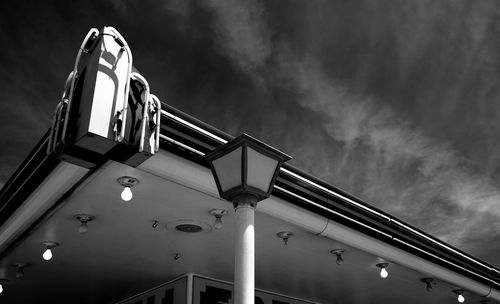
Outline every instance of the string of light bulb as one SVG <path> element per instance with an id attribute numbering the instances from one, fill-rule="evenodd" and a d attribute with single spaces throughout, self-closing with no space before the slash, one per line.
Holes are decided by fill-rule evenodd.
<path id="1" fill-rule="evenodd" d="M 125 176 L 118 179 L 118 183 L 124 187 L 121 196 L 124 201 L 130 201 L 133 196 L 131 188 L 139 183 L 137 179 Z M 96 218 L 92 215 L 84 214 L 73 215 L 81 224 L 78 230 L 81 233 L 86 233 L 88 229 L 87 223 Z M 228 214 L 227 210 L 223 209 L 212 209 L 209 213 L 215 217 L 214 228 L 217 229 L 222 229 L 222 217 Z M 46 241 L 42 243 L 45 247 L 45 250 L 42 255 L 43 259 L 47 261 L 51 260 L 53 256 L 52 250 L 60 244 L 52 241 Z M 329 252 L 336 255 L 336 262 L 339 266 L 343 264 L 344 260 L 342 256 L 345 253 L 345 249 L 334 249 Z M 376 264 L 377 267 L 380 268 L 380 277 L 383 279 L 387 278 L 389 274 L 387 270 L 389 263 L 385 262 Z M 19 268 L 16 273 L 16 278 L 20 278 L 24 277 L 24 268 L 28 266 L 28 263 L 18 263 L 14 265 Z M 461 289 L 456 289 L 452 291 L 457 295 L 457 301 L 464 304 L 465 300 L 464 294 L 465 290 Z M 294 234 L 285 230 L 276 234 L 284 241 L 286 246 L 289 237 Z M 425 283 L 427 291 L 431 291 L 432 287 L 432 284 L 437 284 L 433 278 L 425 278 L 420 280 Z M 5 283 L 7 283 L 9 279 L 0 278 L 0 293 L 3 292 Z"/>

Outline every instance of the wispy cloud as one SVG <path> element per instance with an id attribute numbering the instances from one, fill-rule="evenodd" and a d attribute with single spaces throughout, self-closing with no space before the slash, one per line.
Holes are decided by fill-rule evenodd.
<path id="1" fill-rule="evenodd" d="M 69 69 L 63 67 L 66 58 L 74 56 L 74 50 L 69 51 L 63 43 L 68 37 L 64 36 L 63 30 L 59 33 L 52 35 L 49 43 L 34 44 L 38 37 L 47 31 L 46 25 L 35 27 L 27 26 L 20 31 L 16 26 L 21 26 L 16 24 L 0 34 L 0 44 L 15 46 L 3 48 L 0 55 L 2 62 L 0 70 L 0 89 L 3 97 L 0 103 L 0 119 L 2 123 L 2 132 L 5 136 L 0 137 L 0 165 L 2 169 L 0 173 L 0 183 L 5 183 L 10 176 L 50 126 L 52 112 L 60 98 L 65 76 L 69 73 Z M 56 24 L 61 20 L 55 17 L 51 20 Z M 41 8 L 40 15 L 48 13 Z M 36 56 L 32 55 L 32 50 L 36 50 Z M 52 48 L 57 44 L 57 52 Z"/>
<path id="2" fill-rule="evenodd" d="M 361 193 L 354 193 L 405 219 L 418 225 L 447 241 L 463 247 L 468 245 L 461 242 L 468 237 L 469 228 L 480 223 L 486 215 L 493 215 L 500 220 L 500 190 L 489 177 L 476 174 L 469 167 L 466 160 L 461 157 L 445 143 L 439 142 L 427 135 L 420 133 L 398 117 L 397 113 L 386 107 L 369 97 L 350 92 L 345 86 L 340 86 L 320 70 L 318 65 L 307 61 L 298 61 L 299 67 L 292 67 L 294 82 L 305 93 L 304 97 L 298 100 L 301 106 L 328 116 L 330 120 L 322 126 L 330 137 L 344 144 L 344 153 L 352 153 L 352 146 L 360 146 L 365 149 L 364 158 L 355 160 L 364 164 L 361 169 L 351 171 L 351 174 L 357 174 L 356 181 L 362 181 L 364 176 L 368 177 Z M 487 223 L 491 233 L 500 233 L 500 224 Z M 411 176 L 411 183 L 401 183 L 398 179 L 402 176 Z M 350 162 L 339 162 L 340 166 L 360 166 Z M 342 167 L 331 170 L 342 170 Z"/>
<path id="3" fill-rule="evenodd" d="M 221 53 L 228 56 L 235 61 L 237 65 L 245 71 L 249 71 L 261 67 L 270 56 L 272 49 L 270 42 L 270 38 L 272 33 L 266 23 L 267 14 L 260 1 L 254 1 L 236 0 L 232 1 L 210 0 L 205 3 L 212 11 L 215 16 L 212 26 L 217 35 L 217 47 Z"/>
<path id="4" fill-rule="evenodd" d="M 495 183 L 487 176 L 475 172 L 468 162 L 452 145 L 418 129 L 404 118 L 398 111 L 375 97 L 331 76 L 328 72 L 322 69 L 321 62 L 314 54 L 294 54 L 285 39 L 276 42 L 270 39 L 271 29 L 268 24 L 265 9 L 256 1 L 208 1 L 215 17 L 213 26 L 217 36 L 220 53 L 227 56 L 244 71 L 268 80 L 272 79 L 280 83 L 268 82 L 267 87 L 280 86 L 296 93 L 293 101 L 303 109 L 321 118 L 321 133 L 325 135 L 340 148 L 328 157 L 328 163 L 318 163 L 314 170 L 334 183 L 339 183 L 368 201 L 436 235 L 444 240 L 466 249 L 477 251 L 470 240 L 477 231 L 486 229 L 496 235 L 500 234 L 500 224 L 482 222 L 487 217 L 494 217 L 500 223 L 500 191 Z M 422 55 L 417 47 L 427 37 L 419 35 L 409 40 L 414 46 L 408 45 L 408 52 L 404 52 L 405 56 L 416 58 Z M 326 145 L 324 136 L 311 136 L 318 140 L 310 150 L 321 154 L 317 147 Z M 474 27 L 474 38 L 481 39 L 481 28 Z M 416 61 L 401 57 L 402 62 L 407 63 Z M 292 126 L 291 131 L 302 132 Z M 427 32 L 424 28 L 416 34 Z"/>

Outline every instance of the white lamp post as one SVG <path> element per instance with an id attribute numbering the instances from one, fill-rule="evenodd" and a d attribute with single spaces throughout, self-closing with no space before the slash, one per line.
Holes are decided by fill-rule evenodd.
<path id="1" fill-rule="evenodd" d="M 219 147 L 205 156 L 210 163 L 220 197 L 233 203 L 235 210 L 235 258 L 234 281 L 234 303 L 241 304 L 254 304 L 255 274 L 255 247 L 254 212 L 258 202 L 269 197 L 280 168 L 283 162 L 291 159 L 291 157 L 261 142 L 246 134 L 242 134 L 226 144 Z"/>

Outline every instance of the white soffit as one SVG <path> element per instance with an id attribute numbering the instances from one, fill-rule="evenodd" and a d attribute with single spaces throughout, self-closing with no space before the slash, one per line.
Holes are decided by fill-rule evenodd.
<path id="1" fill-rule="evenodd" d="M 85 168 L 65 162 L 61 162 L 44 180 L 22 204 L 3 224 L 0 228 L 0 252 L 4 251 L 10 243 L 23 233 L 27 229 L 48 210 L 50 209 L 59 198 L 79 181 L 89 170 Z"/>

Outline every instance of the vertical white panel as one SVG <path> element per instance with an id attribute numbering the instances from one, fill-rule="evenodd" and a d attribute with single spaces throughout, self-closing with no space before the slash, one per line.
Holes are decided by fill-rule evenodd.
<path id="1" fill-rule="evenodd" d="M 125 52 L 112 36 L 103 35 L 103 43 L 101 46 L 98 71 L 97 73 L 91 113 L 89 124 L 89 132 L 102 136 L 107 138 L 110 133 L 114 116 L 117 111 L 123 110 L 125 87 L 127 83 L 127 74 L 129 62 L 129 58 Z"/>
<path id="2" fill-rule="evenodd" d="M 240 147 L 220 158 L 213 161 L 213 165 L 217 174 L 220 184 L 222 191 L 226 191 L 232 188 L 241 184 L 241 166 L 242 148 Z"/>
<path id="3" fill-rule="evenodd" d="M 267 192 L 272 178 L 278 164 L 278 161 L 261 154 L 254 150 L 248 147 L 247 151 L 248 161 L 248 167 L 247 184 L 263 191 Z"/>

